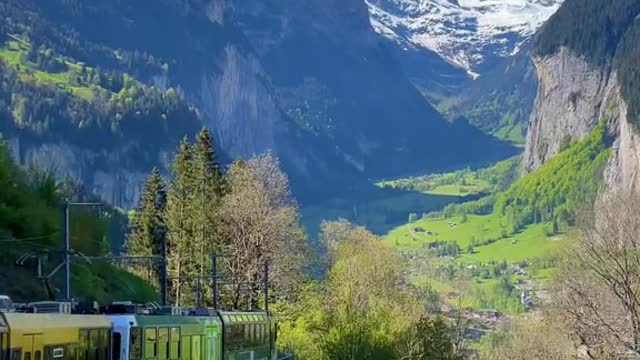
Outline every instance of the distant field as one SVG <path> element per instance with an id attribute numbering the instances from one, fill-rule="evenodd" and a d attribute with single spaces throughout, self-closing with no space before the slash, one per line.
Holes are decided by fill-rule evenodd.
<path id="1" fill-rule="evenodd" d="M 548 237 L 544 234 L 544 225 L 536 225 L 528 227 L 522 232 L 511 237 L 499 240 L 489 245 L 476 247 L 473 254 L 464 253 L 459 260 L 463 262 L 485 263 L 492 260 L 499 261 L 505 260 L 509 263 L 516 263 L 526 260 L 535 262 L 538 259 L 542 259 L 549 258 L 559 253 L 561 249 L 571 243 L 572 236 L 565 234 L 561 234 Z"/>
<path id="2" fill-rule="evenodd" d="M 457 216 L 447 219 L 434 219 L 428 218 L 419 220 L 411 224 L 407 224 L 396 228 L 390 232 L 385 237 L 385 241 L 391 245 L 413 248 L 422 248 L 426 243 L 437 241 L 457 241 L 461 248 L 465 248 L 475 240 L 482 241 L 489 239 L 496 239 L 500 237 L 502 228 L 498 222 L 493 217 L 489 216 L 468 215 L 465 223 L 462 222 L 462 216 Z M 415 229 L 425 230 L 418 233 Z M 455 227 L 448 224 L 456 224 Z M 412 227 L 415 231 L 410 231 Z M 432 233 L 430 236 L 428 232 Z"/>
<path id="3" fill-rule="evenodd" d="M 498 162 L 490 167 L 473 170 L 469 168 L 458 170 L 453 172 L 436 174 L 427 174 L 423 175 L 397 179 L 391 179 L 377 182 L 376 186 L 383 188 L 401 189 L 402 190 L 430 195 L 440 195 L 464 197 L 469 196 L 477 196 L 489 194 L 504 190 L 518 177 L 518 170 L 519 158 L 515 157 Z"/>
<path id="4" fill-rule="evenodd" d="M 514 235 L 508 236 L 506 230 L 498 220 L 492 216 L 468 215 L 465 223 L 461 215 L 447 219 L 422 219 L 411 224 L 403 225 L 394 229 L 385 236 L 384 241 L 392 246 L 416 249 L 424 248 L 426 244 L 437 241 L 456 241 L 462 250 L 462 255 L 455 261 L 481 263 L 493 260 L 498 261 L 506 260 L 508 263 L 512 263 L 539 258 L 543 258 L 556 253 L 570 241 L 571 236 L 562 234 L 546 237 L 545 231 L 549 224 L 538 224 L 529 226 L 523 231 Z M 466 253 L 468 246 L 475 243 L 473 254 Z M 495 240 L 490 245 L 480 245 L 487 240 Z"/>
<path id="5" fill-rule="evenodd" d="M 384 181 L 375 184 L 380 187 L 388 187 L 409 190 L 431 195 L 460 196 L 466 196 L 488 192 L 491 188 L 491 184 L 484 180 L 477 178 L 476 173 L 463 174 L 457 173 L 437 174 L 403 179 Z"/>
<path id="6" fill-rule="evenodd" d="M 462 250 L 456 259 L 448 257 L 442 258 L 432 257 L 427 268 L 412 272 L 410 281 L 419 286 L 426 286 L 437 292 L 445 304 L 478 310 L 485 309 L 493 309 L 510 314 L 519 314 L 525 309 L 519 304 L 518 289 L 511 292 L 492 273 L 489 278 L 468 274 L 468 267 L 491 267 L 504 261 L 511 267 L 526 260 L 529 264 L 524 275 L 511 274 L 508 282 L 514 284 L 522 280 L 528 284 L 545 282 L 550 278 L 554 270 L 554 260 L 561 251 L 572 243 L 576 235 L 574 230 L 551 236 L 545 234 L 549 228 L 550 224 L 539 224 L 530 226 L 520 233 L 505 237 L 506 231 L 497 219 L 490 215 L 468 215 L 464 223 L 462 215 L 446 219 L 424 219 L 395 228 L 386 235 L 383 241 L 390 246 L 424 253 L 428 251 L 425 245 L 437 241 L 456 241 Z M 443 269 L 456 268 L 454 278 L 448 277 Z M 467 252 L 470 244 L 479 244 L 473 247 L 473 253 Z M 493 240 L 489 245 L 481 245 L 487 240 Z"/>

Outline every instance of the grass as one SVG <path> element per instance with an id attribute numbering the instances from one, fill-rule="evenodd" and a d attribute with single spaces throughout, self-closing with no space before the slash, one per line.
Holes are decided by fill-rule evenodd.
<path id="1" fill-rule="evenodd" d="M 526 125 L 526 123 L 516 123 L 518 124 L 504 126 L 493 133 L 494 136 L 500 139 L 508 142 L 515 146 L 520 147 L 524 147 L 526 140 L 524 135 L 523 137 L 523 129 Z"/>
<path id="2" fill-rule="evenodd" d="M 424 218 L 409 225 L 405 224 L 390 231 L 382 240 L 389 246 L 426 253 L 425 244 L 439 240 L 444 241 L 456 241 L 462 250 L 458 258 L 429 258 L 427 267 L 420 266 L 410 274 L 410 281 L 417 286 L 428 286 L 439 294 L 444 304 L 453 307 L 460 306 L 474 310 L 493 309 L 507 314 L 516 315 L 524 311 L 518 299 L 519 289 L 512 293 L 506 290 L 500 279 L 493 276 L 486 278 L 477 275 L 471 275 L 468 268 L 486 269 L 504 261 L 511 267 L 526 260 L 529 264 L 525 274 L 516 274 L 512 269 L 508 276 L 510 284 L 516 284 L 518 280 L 523 280 L 528 284 L 546 282 L 552 278 L 558 254 L 565 248 L 572 244 L 576 236 L 575 229 L 551 236 L 546 236 L 551 224 L 538 224 L 529 226 L 519 233 L 505 237 L 506 230 L 497 218 L 490 215 L 468 215 L 463 223 L 462 215 L 448 219 Z M 468 250 L 468 245 L 486 242 L 487 238 L 494 241 L 488 244 L 474 246 L 472 254 Z M 449 275 L 445 268 L 455 268 L 453 275 Z M 421 228 L 421 232 L 416 232 L 416 228 Z"/>
<path id="3" fill-rule="evenodd" d="M 447 219 L 437 219 L 425 218 L 410 224 L 399 226 L 388 233 L 384 238 L 386 244 L 403 248 L 417 249 L 424 248 L 426 244 L 437 241 L 456 241 L 464 253 L 456 261 L 471 263 L 486 263 L 490 261 L 505 261 L 512 263 L 541 258 L 545 258 L 557 253 L 570 242 L 573 237 L 573 232 L 548 237 L 545 233 L 549 229 L 549 224 L 542 224 L 530 225 L 521 232 L 510 236 L 506 236 L 506 230 L 497 218 L 490 215 L 467 215 L 465 223 L 462 216 L 458 216 Z M 468 245 L 474 245 L 474 252 L 471 254 L 467 252 Z M 475 245 L 488 240 L 494 240 L 489 245 Z M 416 229 L 420 229 L 419 233 Z"/>
<path id="4" fill-rule="evenodd" d="M 431 190 L 423 192 L 426 194 L 435 195 L 458 196 L 465 196 L 482 193 L 488 190 L 490 186 L 486 181 L 474 179 L 469 181 L 465 184 L 457 184 L 441 185 L 437 186 Z"/>
<path id="5" fill-rule="evenodd" d="M 54 73 L 42 71 L 34 64 L 26 60 L 27 54 L 31 49 L 31 44 L 24 40 L 15 36 L 9 35 L 13 40 L 7 41 L 0 49 L 0 59 L 7 65 L 17 70 L 21 80 L 28 82 L 34 82 L 40 84 L 53 85 L 65 90 L 78 97 L 88 101 L 92 101 L 94 97 L 94 92 L 100 88 L 90 85 L 78 84 L 75 80 L 80 73 L 81 66 L 72 62 L 61 59 L 67 66 L 68 70 L 63 72 Z"/>
<path id="6" fill-rule="evenodd" d="M 486 263 L 490 261 L 500 261 L 504 260 L 510 263 L 517 263 L 525 260 L 534 261 L 537 259 L 547 259 L 559 253 L 561 249 L 567 245 L 571 241 L 571 237 L 565 234 L 561 234 L 549 237 L 545 236 L 545 224 L 540 224 L 527 227 L 524 231 L 513 236 L 499 240 L 489 245 L 476 247 L 473 254 L 464 253 L 459 260 L 463 262 Z"/>
<path id="7" fill-rule="evenodd" d="M 398 189 L 402 189 L 419 192 L 424 194 L 431 195 L 457 196 L 461 197 L 488 192 L 491 188 L 491 184 L 485 180 L 478 178 L 476 172 L 471 172 L 464 174 L 460 172 L 452 172 L 454 173 L 436 174 L 401 179 L 381 181 L 375 184 L 380 188 L 388 187 Z"/>
<path id="8" fill-rule="evenodd" d="M 468 215 L 465 223 L 462 216 L 457 216 L 447 219 L 438 219 L 424 218 L 411 224 L 404 225 L 396 228 L 387 234 L 384 241 L 391 245 L 410 248 L 422 248 L 425 244 L 436 241 L 456 241 L 463 249 L 470 245 L 474 240 L 479 241 L 483 241 L 489 239 L 496 239 L 501 236 L 501 232 L 502 228 L 496 219 L 490 216 Z M 423 229 L 425 232 L 415 232 L 419 228 Z M 456 224 L 454 227 L 448 224 Z M 428 232 L 432 232 L 431 236 Z"/>

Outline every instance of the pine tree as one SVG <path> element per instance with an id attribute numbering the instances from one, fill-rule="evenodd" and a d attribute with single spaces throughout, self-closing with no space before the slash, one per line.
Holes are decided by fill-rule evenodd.
<path id="1" fill-rule="evenodd" d="M 166 227 L 164 221 L 164 213 L 166 205 L 166 193 L 165 184 L 157 168 L 154 168 L 144 185 L 143 191 L 141 194 L 138 207 L 135 212 L 130 224 L 129 232 L 125 246 L 126 253 L 131 256 L 159 256 Z M 134 272 L 153 284 L 158 284 L 158 275 L 156 266 L 146 266 L 145 268 L 137 269 Z"/>
<path id="2" fill-rule="evenodd" d="M 171 289 L 174 296 L 173 300 L 177 305 L 191 303 L 192 283 L 186 280 L 196 274 L 193 259 L 195 254 L 193 247 L 194 226 L 193 211 L 194 205 L 192 200 L 194 172 L 192 161 L 192 147 L 185 137 L 181 142 L 177 153 L 172 164 L 172 178 L 167 196 L 167 205 L 165 213 L 165 220 L 168 230 L 168 243 L 169 247 L 168 260 L 168 269 L 171 280 Z"/>
<path id="3" fill-rule="evenodd" d="M 221 248 L 220 242 L 215 239 L 217 222 L 216 215 L 225 186 L 224 178 L 217 161 L 212 139 L 210 132 L 205 128 L 197 135 L 196 142 L 192 148 L 193 158 L 194 185 L 192 194 L 194 198 L 192 212 L 192 217 L 194 221 L 194 245 L 196 253 L 195 261 L 197 268 L 197 275 L 204 278 L 210 274 L 211 264 L 211 255 L 214 251 L 219 253 Z M 203 287 L 202 292 L 204 299 L 210 299 L 209 292 L 209 287 Z"/>

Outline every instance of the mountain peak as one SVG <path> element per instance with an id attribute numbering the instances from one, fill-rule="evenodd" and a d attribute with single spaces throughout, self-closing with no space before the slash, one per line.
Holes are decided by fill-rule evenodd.
<path id="1" fill-rule="evenodd" d="M 366 0 L 369 7 L 371 23 L 377 32 L 408 49 L 425 49 L 435 52 L 448 62 L 467 71 L 469 75 L 475 77 L 493 66 L 498 59 L 514 55 L 520 48 L 550 16 L 556 12 L 563 0 Z"/>

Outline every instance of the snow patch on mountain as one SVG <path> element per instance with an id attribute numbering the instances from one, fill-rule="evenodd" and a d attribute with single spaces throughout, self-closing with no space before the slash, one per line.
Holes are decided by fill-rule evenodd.
<path id="1" fill-rule="evenodd" d="M 557 11 L 563 0 L 366 0 L 369 7 L 371 24 L 378 33 L 396 42 L 405 49 L 414 48 L 422 48 L 430 50 L 438 54 L 447 61 L 466 70 L 474 78 L 485 69 L 491 66 L 496 59 L 512 56 L 518 52 L 523 43 L 527 41 L 546 20 Z"/>

